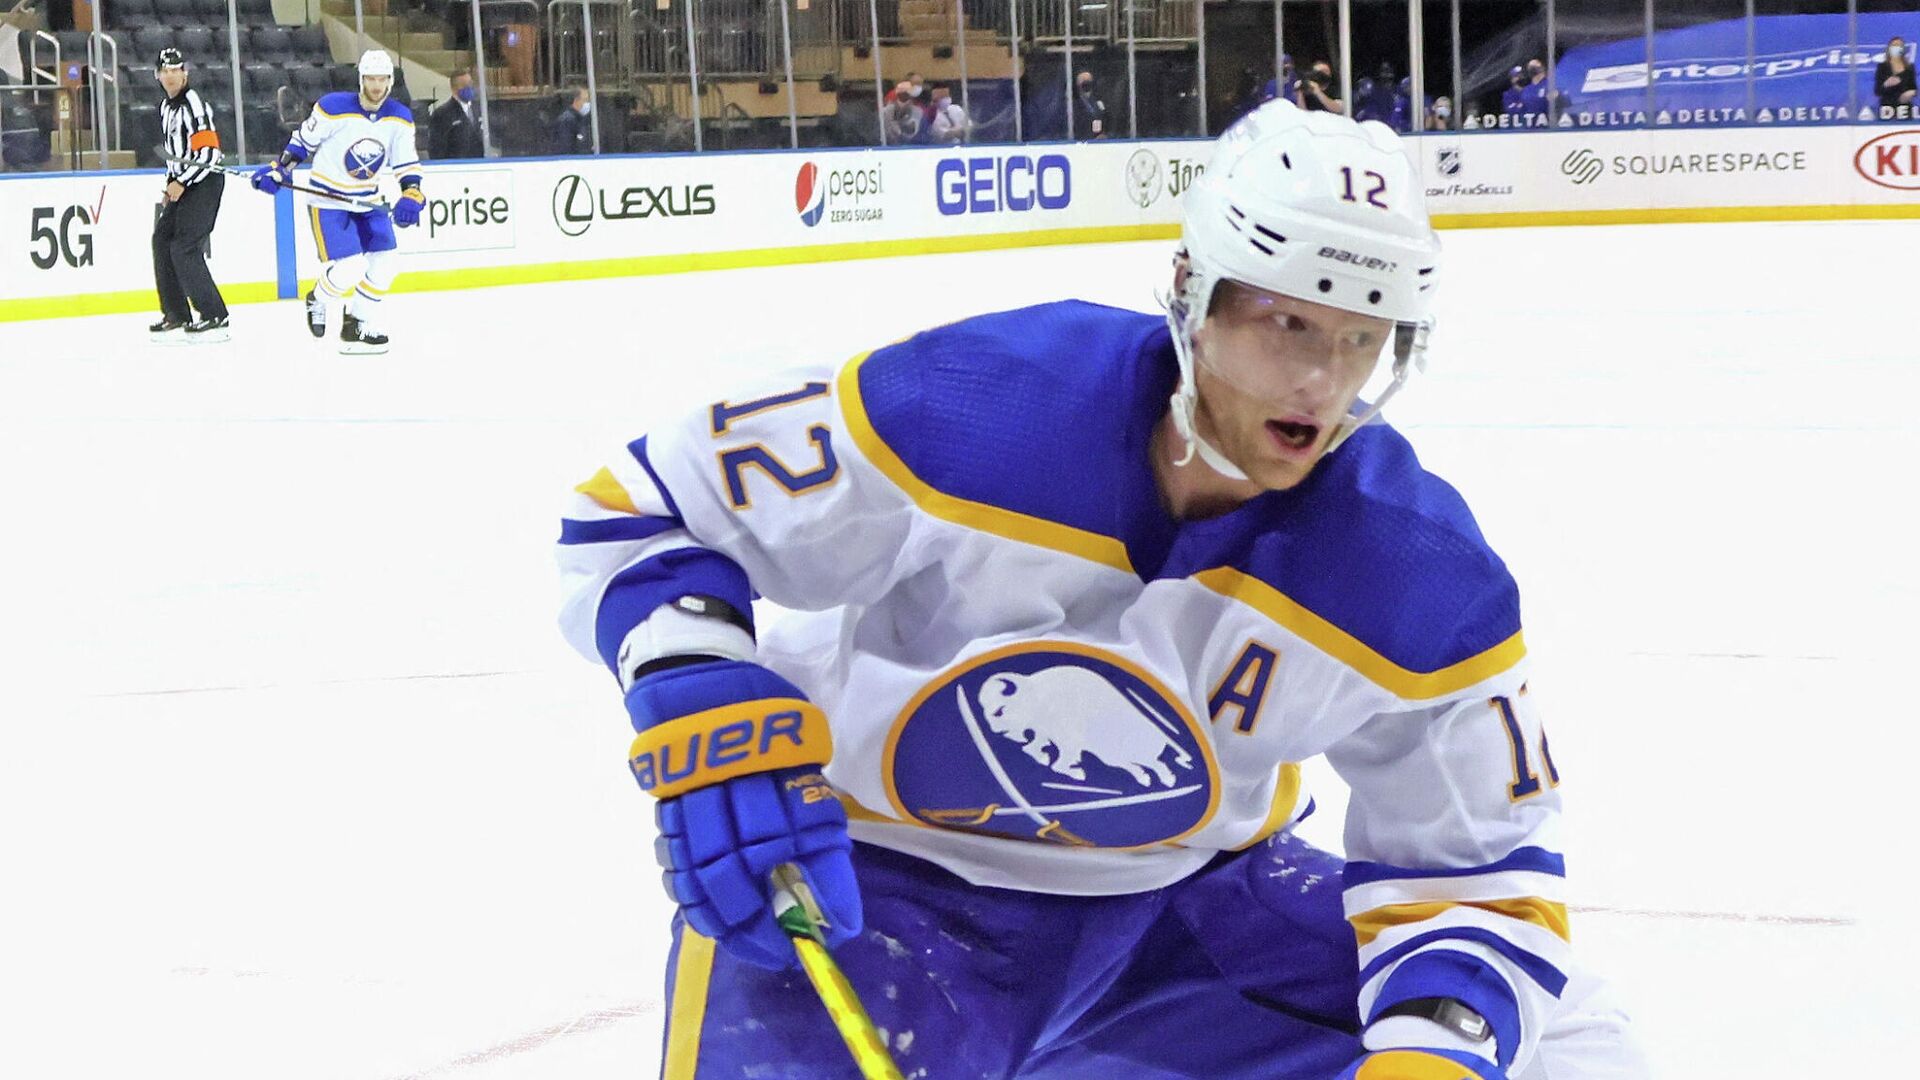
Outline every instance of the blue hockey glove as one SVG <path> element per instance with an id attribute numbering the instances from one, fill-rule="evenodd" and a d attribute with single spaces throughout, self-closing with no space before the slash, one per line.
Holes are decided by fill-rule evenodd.
<path id="1" fill-rule="evenodd" d="M 290 176 L 285 167 L 276 162 L 256 169 L 250 176 L 250 182 L 253 187 L 267 194 L 275 194 L 281 187 L 290 183 Z"/>
<path id="2" fill-rule="evenodd" d="M 392 207 L 392 218 L 397 227 L 409 227 L 418 224 L 424 202 L 424 194 L 417 188 L 407 188 L 402 194 L 398 202 Z"/>
<path id="3" fill-rule="evenodd" d="M 741 960 L 776 971 L 797 965 L 791 942 L 772 915 L 770 873 L 781 863 L 794 862 L 802 869 L 825 916 L 829 947 L 858 936 L 863 919 L 845 813 L 819 769 L 831 756 L 831 740 L 825 716 L 794 684 L 764 667 L 743 661 L 713 660 L 665 670 L 642 677 L 627 694 L 626 703 L 637 733 L 628 762 L 642 789 L 659 798 L 657 857 L 664 870 L 663 883 L 689 925 Z"/>
<path id="4" fill-rule="evenodd" d="M 1506 1071 L 1475 1054 L 1443 1050 L 1394 1049 L 1367 1054 L 1337 1076 L 1334 1080 L 1507 1080 Z"/>

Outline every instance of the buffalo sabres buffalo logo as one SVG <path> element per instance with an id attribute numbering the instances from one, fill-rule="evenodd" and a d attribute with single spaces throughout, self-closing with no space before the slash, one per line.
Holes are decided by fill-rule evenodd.
<path id="1" fill-rule="evenodd" d="M 363 138 L 354 142 L 347 148 L 344 158 L 344 167 L 351 177 L 362 180 L 372 179 L 379 171 L 385 159 L 385 145 L 379 141 L 371 138 Z"/>
<path id="2" fill-rule="evenodd" d="M 1117 656 L 1072 642 L 1033 642 L 1001 649 L 973 659 L 934 679 L 897 719 L 885 766 L 890 796 L 900 815 L 939 827 L 1078 846 L 1133 847 L 1175 840 L 1200 828 L 1218 805 L 1218 784 L 1210 747 L 1189 714 L 1151 675 Z"/>

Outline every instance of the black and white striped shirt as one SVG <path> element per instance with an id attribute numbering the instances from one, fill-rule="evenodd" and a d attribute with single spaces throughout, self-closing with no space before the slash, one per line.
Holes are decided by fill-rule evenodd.
<path id="1" fill-rule="evenodd" d="M 168 178 L 189 187 L 210 175 L 223 158 L 211 110 L 196 91 L 188 86 L 180 95 L 163 100 L 160 110 L 168 157 L 188 159 L 190 163 L 169 162 L 167 168 Z"/>

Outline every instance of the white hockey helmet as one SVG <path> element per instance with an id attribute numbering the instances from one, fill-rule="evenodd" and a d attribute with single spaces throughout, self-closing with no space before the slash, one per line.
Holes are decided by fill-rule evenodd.
<path id="1" fill-rule="evenodd" d="M 1168 301 L 1168 317 L 1181 369 L 1181 384 L 1171 400 L 1175 421 L 1189 446 L 1183 464 L 1197 451 L 1211 468 L 1237 480 L 1245 475 L 1199 436 L 1192 423 L 1197 397 L 1192 337 L 1204 323 L 1218 283 L 1227 279 L 1278 294 L 1393 321 L 1393 380 L 1363 413 L 1351 414 L 1330 442 L 1329 452 L 1371 419 L 1424 360 L 1441 247 L 1427 216 L 1421 177 L 1398 136 L 1383 123 L 1355 121 L 1333 113 L 1304 111 L 1282 98 L 1265 104 L 1232 125 L 1218 140 L 1204 174 L 1184 196 L 1182 242 L 1187 276 Z"/>
<path id="2" fill-rule="evenodd" d="M 358 63 L 358 77 L 363 78 L 371 76 L 383 76 L 391 78 L 394 74 L 394 64 L 388 53 L 380 49 L 371 49 L 364 52 Z"/>

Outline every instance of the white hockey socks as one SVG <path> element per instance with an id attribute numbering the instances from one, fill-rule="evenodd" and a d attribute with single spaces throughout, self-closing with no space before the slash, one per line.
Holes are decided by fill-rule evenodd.
<path id="1" fill-rule="evenodd" d="M 348 311 L 365 326 L 377 326 L 380 321 L 380 309 L 398 271 L 393 250 L 365 254 L 366 266 L 364 276 L 353 288 L 353 294 Z"/>

